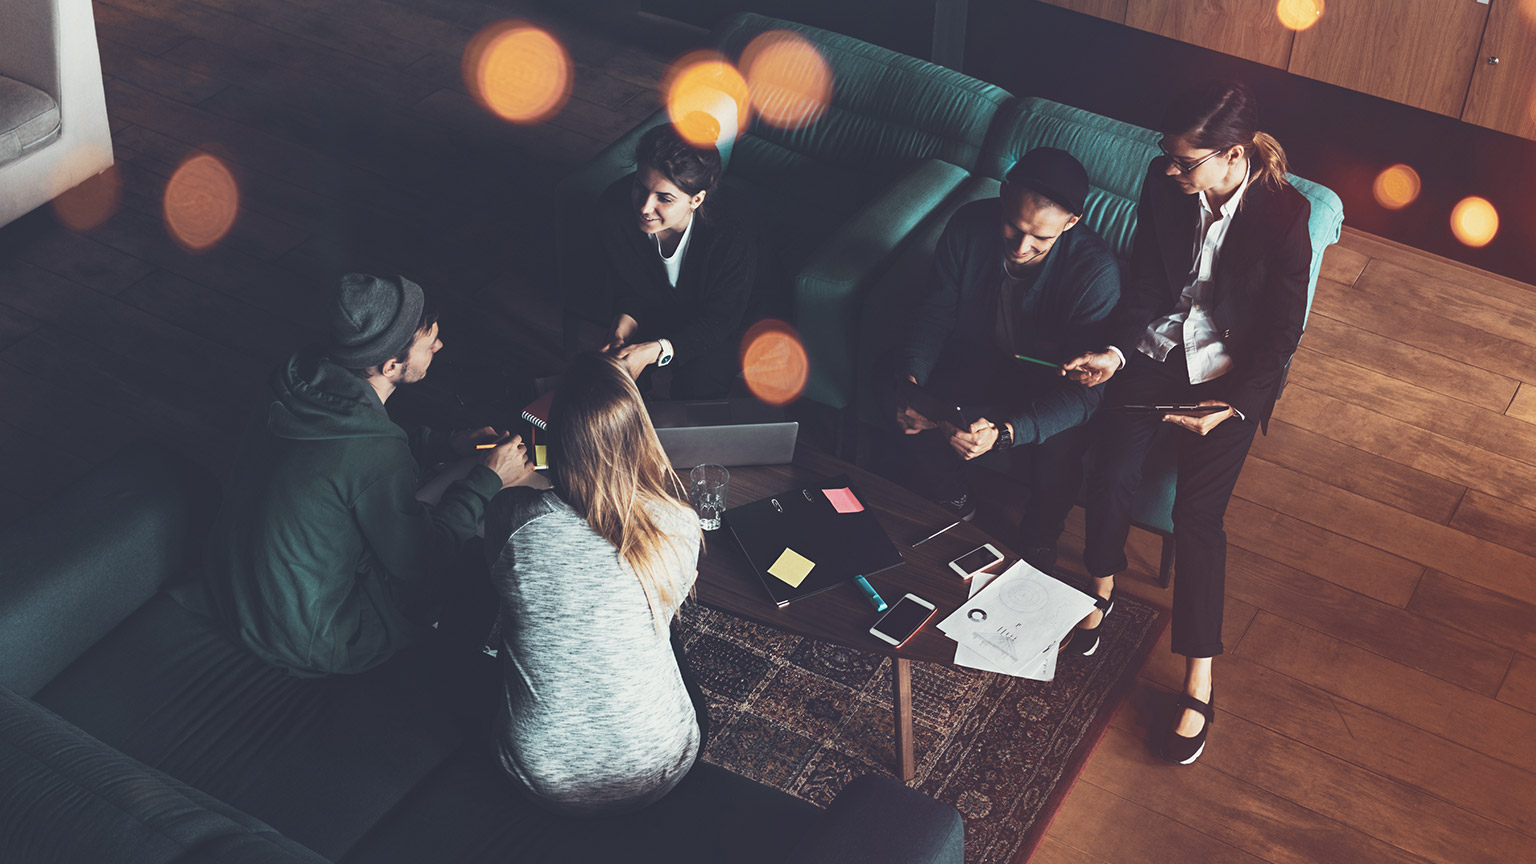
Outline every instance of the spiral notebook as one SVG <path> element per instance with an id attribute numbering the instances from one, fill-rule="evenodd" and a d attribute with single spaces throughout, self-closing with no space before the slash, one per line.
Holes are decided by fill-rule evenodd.
<path id="1" fill-rule="evenodd" d="M 724 511 L 723 521 L 742 549 L 772 601 L 782 607 L 863 575 L 867 576 L 903 563 L 900 553 L 846 474 Z"/>

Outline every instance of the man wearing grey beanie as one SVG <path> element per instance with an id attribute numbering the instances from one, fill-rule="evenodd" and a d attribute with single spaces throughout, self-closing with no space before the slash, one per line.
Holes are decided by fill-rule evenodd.
<path id="1" fill-rule="evenodd" d="M 427 635 L 441 608 L 448 568 L 460 546 L 478 530 L 488 501 L 503 488 L 537 481 L 522 442 L 515 436 L 481 452 L 473 446 L 506 437 L 489 428 L 454 435 L 454 449 L 480 454 L 478 463 L 432 507 L 415 500 L 421 473 L 405 430 L 390 419 L 384 405 L 399 386 L 422 380 L 441 345 L 435 316 L 426 313 L 422 288 L 404 277 L 386 278 L 354 273 L 342 277 L 332 303 L 328 344 L 298 351 L 271 376 L 261 407 L 241 440 L 208 552 L 207 580 L 213 608 L 256 655 L 301 677 L 360 672 L 372 668 Z"/>

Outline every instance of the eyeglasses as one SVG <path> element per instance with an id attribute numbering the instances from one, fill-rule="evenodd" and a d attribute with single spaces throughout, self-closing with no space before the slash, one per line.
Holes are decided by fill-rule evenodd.
<path id="1" fill-rule="evenodd" d="M 1163 143 L 1159 141 L 1158 148 L 1169 159 L 1171 164 L 1182 174 L 1191 174 L 1207 161 L 1223 152 L 1223 150 L 1219 149 L 1191 164 L 1186 164 L 1167 150 Z"/>

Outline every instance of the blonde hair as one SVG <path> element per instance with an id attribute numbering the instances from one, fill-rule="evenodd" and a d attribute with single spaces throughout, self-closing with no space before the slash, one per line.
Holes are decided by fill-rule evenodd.
<path id="1" fill-rule="evenodd" d="M 1254 133 L 1252 143 L 1249 149 L 1260 167 L 1260 178 L 1270 185 L 1276 187 L 1288 183 L 1286 176 L 1289 172 L 1288 158 L 1282 146 L 1274 137 L 1265 132 L 1259 131 Z"/>
<path id="2" fill-rule="evenodd" d="M 663 530 L 659 518 L 669 507 L 687 510 L 691 534 L 702 543 L 702 532 L 687 503 L 682 484 L 663 451 L 638 390 L 624 363 L 611 355 L 593 353 L 576 356 L 568 366 L 551 407 L 552 445 L 549 456 L 550 470 L 561 497 L 602 537 L 611 543 L 639 581 L 658 628 L 664 628 L 685 598 L 669 578 L 665 557 L 681 560 L 685 550 L 677 548 L 678 541 Z"/>

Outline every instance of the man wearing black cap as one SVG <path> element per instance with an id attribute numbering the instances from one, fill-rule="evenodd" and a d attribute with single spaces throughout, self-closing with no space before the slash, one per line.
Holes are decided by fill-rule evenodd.
<path id="1" fill-rule="evenodd" d="M 903 434 L 898 454 L 913 486 L 964 519 L 975 512 L 966 481 L 966 461 L 1012 448 L 1029 461 L 1030 495 L 1024 513 L 1022 548 L 1031 564 L 1047 570 L 1054 564 L 1056 542 L 1078 490 L 1085 439 L 1081 427 L 1097 408 L 1101 393 L 1062 376 L 1058 365 L 1103 340 L 1100 328 L 1120 297 L 1120 269 L 1107 243 L 1080 221 L 1089 187 L 1086 171 L 1072 155 L 1052 147 L 1028 151 L 1008 173 L 999 197 L 975 201 L 956 210 L 939 241 L 927 290 L 915 305 L 906 337 L 896 353 L 895 376 L 884 376 L 889 409 Z M 901 380 L 918 384 L 947 404 L 961 406 L 969 427 L 937 423 L 915 411 L 899 393 Z"/>
<path id="2" fill-rule="evenodd" d="M 262 405 L 241 441 L 209 548 L 207 584 L 214 608 L 251 650 L 266 661 L 304 676 L 359 672 L 374 667 L 429 632 L 443 596 L 445 572 L 459 545 L 476 533 L 488 501 L 504 487 L 529 482 L 534 475 L 521 442 L 515 437 L 485 451 L 466 477 L 452 485 L 433 508 L 416 501 L 420 473 L 405 431 L 388 417 L 384 405 L 398 386 L 423 379 L 440 344 L 435 317 L 425 313 L 422 289 L 407 279 L 348 274 L 342 278 L 332 309 L 329 345 L 299 351 L 272 375 Z M 454 448 L 473 453 L 475 443 L 499 437 L 489 428 L 454 436 Z"/>

